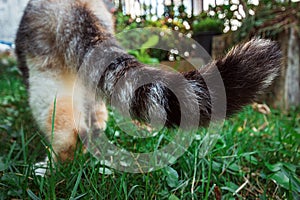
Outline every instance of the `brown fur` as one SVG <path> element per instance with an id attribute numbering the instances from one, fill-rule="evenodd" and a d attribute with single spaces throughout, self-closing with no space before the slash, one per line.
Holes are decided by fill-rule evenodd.
<path id="1" fill-rule="evenodd" d="M 65 97 L 56 100 L 56 106 L 52 105 L 50 111 L 49 109 L 49 114 L 47 122 L 47 126 L 48 132 L 53 134 L 48 135 L 48 140 L 52 142 L 52 147 L 54 152 L 58 154 L 58 160 L 65 161 L 73 158 L 73 153 L 76 147 L 78 135 L 77 134 L 78 132 L 75 126 L 74 119 L 74 114 L 72 106 L 72 99 L 69 97 Z M 52 124 L 54 125 L 52 131 Z M 55 158 L 56 156 L 52 157 Z"/>

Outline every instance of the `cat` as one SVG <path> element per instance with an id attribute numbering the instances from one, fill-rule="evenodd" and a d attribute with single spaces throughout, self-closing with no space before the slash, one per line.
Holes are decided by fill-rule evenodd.
<path id="1" fill-rule="evenodd" d="M 222 96 L 227 101 L 226 112 L 226 117 L 238 112 L 244 106 L 252 102 L 258 94 L 269 86 L 280 71 L 281 52 L 277 43 L 269 40 L 261 39 L 254 39 L 234 47 L 222 58 L 211 62 L 202 68 L 180 74 L 186 80 L 184 83 L 176 82 L 178 76 L 173 73 L 159 69 L 148 67 L 138 61 L 119 46 L 118 42 L 114 38 L 113 18 L 101 0 L 30 0 L 25 10 L 18 29 L 15 42 L 19 67 L 23 74 L 29 93 L 29 103 L 34 117 L 41 130 L 45 134 L 52 146 L 54 152 L 53 156 L 56 161 L 64 162 L 68 160 L 72 160 L 79 134 L 88 134 L 89 130 L 105 130 L 108 117 L 108 112 L 106 107 L 113 98 L 118 104 L 120 110 L 128 108 L 131 117 L 150 124 L 152 118 L 163 119 L 166 127 L 178 127 L 183 118 L 193 118 L 194 108 L 192 104 L 197 106 L 200 116 L 197 126 L 206 126 L 210 123 L 212 111 L 212 100 L 221 97 L 216 88 L 209 88 L 206 83 L 207 79 L 213 80 L 217 69 L 221 77 L 225 88 L 226 97 Z M 170 81 L 175 83 L 179 94 L 185 101 L 183 107 L 192 115 L 183 117 L 180 109 L 182 105 L 168 86 Z M 150 77 L 155 81 L 137 88 L 133 87 L 144 77 Z M 91 80 L 97 87 L 96 94 L 89 90 L 85 80 Z M 81 78 L 78 82 L 77 74 L 82 65 L 87 69 Z M 76 81 L 76 91 L 77 95 L 74 99 L 73 88 Z M 98 101 L 95 103 L 92 99 L 93 94 L 97 96 Z M 93 104 L 96 108 L 95 112 L 90 111 Z M 118 87 L 115 85 L 119 82 L 123 82 Z"/>

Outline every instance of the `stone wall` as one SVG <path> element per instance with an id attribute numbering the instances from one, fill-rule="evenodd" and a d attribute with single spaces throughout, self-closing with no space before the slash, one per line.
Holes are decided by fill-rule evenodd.
<path id="1" fill-rule="evenodd" d="M 285 86 L 285 91 L 284 98 L 286 101 L 285 105 L 286 107 L 299 106 L 300 104 L 300 51 L 299 47 L 300 45 L 300 41 L 295 29 L 296 28 L 291 28 L 288 35 L 288 41 L 287 58 L 287 62 Z"/>

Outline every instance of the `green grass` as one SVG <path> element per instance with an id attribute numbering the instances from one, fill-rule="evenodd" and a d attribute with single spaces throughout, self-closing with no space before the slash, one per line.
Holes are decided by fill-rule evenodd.
<path id="1" fill-rule="evenodd" d="M 89 154 L 83 154 L 78 150 L 75 155 L 74 161 L 66 164 L 57 164 L 49 166 L 52 173 L 44 177 L 34 175 L 34 164 L 44 159 L 50 153 L 46 150 L 48 145 L 32 118 L 27 100 L 28 96 L 25 88 L 21 81 L 21 77 L 14 60 L 3 56 L 0 60 L 0 178 L 0 199 L 138 199 L 167 199 L 171 200 L 182 199 L 298 199 L 300 192 L 300 183 L 299 179 L 300 171 L 300 118 L 299 109 L 294 109 L 286 113 L 273 109 L 271 115 L 264 115 L 255 111 L 249 106 L 232 118 L 226 121 L 221 132 L 221 137 L 205 157 L 199 157 L 199 148 L 200 140 L 195 140 L 186 153 L 172 165 L 160 170 L 143 174 L 131 174 L 110 169 L 112 173 L 108 175 L 102 174 L 103 166 Z M 116 131 L 120 131 L 113 118 L 109 121 L 106 133 L 109 138 L 129 149 L 142 152 L 157 148 L 157 138 L 149 140 L 139 141 L 131 138 L 122 133 L 118 138 L 114 137 Z M 172 131 L 164 130 L 161 134 L 172 137 Z M 244 184 L 241 190 L 236 194 L 237 189 Z M 206 133 L 201 128 L 198 133 Z M 164 139 L 166 144 L 168 139 Z"/>

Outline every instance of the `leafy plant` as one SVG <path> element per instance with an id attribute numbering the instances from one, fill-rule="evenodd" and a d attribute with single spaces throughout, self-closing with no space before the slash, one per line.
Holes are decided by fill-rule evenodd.
<path id="1" fill-rule="evenodd" d="M 200 32 L 211 32 L 222 33 L 222 32 L 224 28 L 224 22 L 220 19 L 208 17 L 207 17 L 203 19 L 201 18 L 193 21 L 192 27 L 194 34 L 196 34 Z"/>
<path id="2" fill-rule="evenodd" d="M 271 1 L 265 0 L 260 2 L 258 6 L 252 6 L 251 9 L 256 14 L 249 15 L 242 21 L 242 25 L 235 34 L 236 38 L 234 38 L 236 42 L 244 39 L 250 38 L 254 36 L 260 36 L 266 38 L 274 38 L 278 37 L 278 34 L 284 31 L 289 29 L 290 27 L 294 27 L 300 37 L 300 2 L 280 1 Z"/>
<path id="3" fill-rule="evenodd" d="M 147 52 L 146 50 L 155 46 L 159 41 L 159 37 L 155 35 L 154 35 L 150 37 L 147 42 L 146 42 L 141 46 L 140 50 L 129 50 L 129 52 L 128 53 L 135 56 L 140 62 L 147 64 L 152 64 L 159 63 L 159 60 L 156 58 L 151 57 Z"/>
<path id="4" fill-rule="evenodd" d="M 297 176 L 297 166 L 289 163 L 282 162 L 278 162 L 274 164 L 271 164 L 267 162 L 266 161 L 265 165 L 270 173 L 266 174 L 262 174 L 262 177 L 273 181 L 277 184 L 286 189 L 286 190 L 290 190 L 293 196 L 296 197 L 297 194 L 300 194 L 300 180 Z"/>
<path id="5" fill-rule="evenodd" d="M 124 15 L 123 12 L 115 12 L 116 20 L 116 32 L 121 34 L 121 32 L 138 28 L 153 27 L 165 29 L 170 29 L 185 34 L 191 34 L 190 26 L 190 22 L 191 18 L 190 19 L 185 11 L 185 6 L 181 5 L 178 9 L 178 15 L 174 11 L 174 7 L 170 7 L 166 8 L 165 16 L 155 16 L 159 19 L 152 20 L 151 16 L 140 16 L 133 18 L 129 15 Z M 126 35 L 127 41 L 122 41 L 123 46 L 130 47 L 132 46 L 130 37 L 133 41 L 137 41 L 140 44 L 146 43 L 149 37 L 142 32 L 138 35 L 132 34 Z M 159 49 L 148 49 L 147 52 L 150 57 L 156 57 L 159 61 L 168 60 L 170 53 L 167 51 Z M 150 63 L 156 63 L 156 59 L 147 58 L 146 59 L 147 55 L 141 55 L 142 52 L 138 51 L 130 51 L 131 54 L 136 56 L 141 62 Z M 161 38 L 159 42 L 165 47 L 169 47 L 169 41 L 167 37 Z M 173 41 L 174 44 L 177 41 Z"/>

